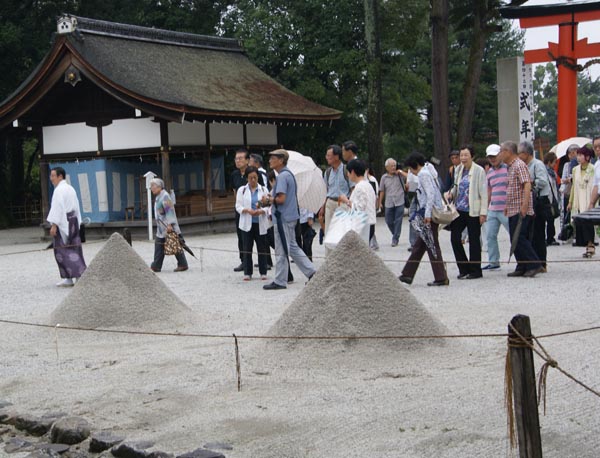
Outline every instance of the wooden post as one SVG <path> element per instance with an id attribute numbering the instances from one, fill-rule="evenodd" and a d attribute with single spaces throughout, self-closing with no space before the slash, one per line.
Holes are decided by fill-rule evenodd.
<path id="1" fill-rule="evenodd" d="M 516 332 L 509 325 L 510 358 L 513 386 L 514 409 L 517 429 L 520 458 L 542 458 L 542 451 L 538 411 L 533 355 L 533 351 L 522 343 Z M 511 321 L 512 327 L 524 338 L 530 341 L 531 337 L 530 321 L 528 316 L 522 315 L 515 315 Z"/>

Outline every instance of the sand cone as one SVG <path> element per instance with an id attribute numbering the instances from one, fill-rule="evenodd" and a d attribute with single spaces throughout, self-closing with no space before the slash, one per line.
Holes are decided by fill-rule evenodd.
<path id="1" fill-rule="evenodd" d="M 276 336 L 381 336 L 404 335 L 410 336 L 431 335 L 438 335 L 446 333 L 445 327 L 426 310 L 423 304 L 405 288 L 377 255 L 373 253 L 356 232 L 350 231 L 329 255 L 323 265 L 303 290 L 269 331 L 269 335 Z M 403 341 L 384 340 L 375 342 L 382 344 L 408 344 L 415 341 L 407 340 Z"/>
<path id="2" fill-rule="evenodd" d="M 175 330 L 181 326 L 193 324 L 198 318 L 152 271 L 120 234 L 114 233 L 95 257 L 70 293 L 52 313 L 50 319 L 51 323 L 90 328 L 123 328 L 139 330 Z"/>

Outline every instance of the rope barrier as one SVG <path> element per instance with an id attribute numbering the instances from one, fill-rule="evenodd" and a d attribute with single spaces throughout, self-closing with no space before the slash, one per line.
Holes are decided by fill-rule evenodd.
<path id="1" fill-rule="evenodd" d="M 188 245 L 186 242 L 187 247 L 193 250 L 200 250 L 201 254 L 201 258 L 198 258 L 201 263 L 201 270 L 203 273 L 203 266 L 202 255 L 204 251 L 238 254 L 255 254 L 275 257 L 282 256 L 271 252 L 265 253 L 256 253 L 253 251 L 241 251 L 233 249 L 214 248 L 197 245 Z M 388 259 L 379 257 L 385 263 L 412 263 L 433 264 L 437 263 L 463 265 L 477 264 L 481 264 L 483 261 L 454 261 L 450 260 L 436 261 L 438 260 L 431 261 L 427 259 L 418 260 L 402 259 Z M 555 264 L 590 263 L 600 262 L 600 257 L 596 259 L 579 259 L 557 260 L 546 260 L 545 264 Z M 39 252 L 45 252 L 48 248 L 42 249 L 26 250 L 7 253 L 0 253 L 0 257 Z M 512 260 L 508 261 L 498 261 L 498 264 L 537 264 L 541 261 L 521 261 Z M 86 242 L 86 245 L 102 243 L 106 243 L 104 239 L 91 242 Z M 139 243 L 155 244 L 157 242 L 146 240 L 135 241 Z M 317 256 L 313 254 L 311 258 L 316 259 L 325 260 L 327 256 Z M 65 245 L 57 249 L 75 247 L 80 245 Z"/>
<path id="2" fill-rule="evenodd" d="M 546 378 L 549 367 L 555 368 L 573 381 L 598 397 L 600 397 L 600 393 L 577 379 L 565 370 L 561 368 L 556 360 L 552 358 L 539 341 L 537 337 L 532 335 L 531 339 L 527 339 L 518 332 L 510 322 L 509 324 L 510 328 L 518 337 L 518 339 L 510 338 L 508 342 L 508 346 L 527 347 L 537 354 L 545 362 L 542 366 L 538 375 L 539 384 L 538 387 L 538 391 L 540 395 L 538 399 L 538 404 L 540 403 L 542 396 L 544 401 L 544 415 L 546 411 Z M 581 330 L 581 332 L 587 331 L 590 329 Z M 537 349 L 535 343 L 541 349 Z"/>
<path id="3" fill-rule="evenodd" d="M 290 336 L 242 335 L 235 334 L 237 339 L 256 340 L 404 340 L 435 339 L 478 338 L 505 338 L 510 336 L 506 333 L 484 333 L 480 334 L 464 334 L 430 335 L 411 336 L 405 335 L 375 336 L 358 336 L 354 335 L 332 336 Z M 176 337 L 191 337 L 213 339 L 228 339 L 232 337 L 228 334 L 190 333 L 149 331 L 123 330 L 96 328 L 89 328 L 77 326 L 68 326 L 60 324 L 55 325 L 14 320 L 0 319 L 0 323 L 24 326 L 47 328 L 87 332 L 124 334 L 135 335 L 161 336 Z M 600 326 L 592 327 L 547 334 L 541 335 L 536 337 L 536 342 L 540 339 L 593 331 L 600 330 Z"/>
<path id="4" fill-rule="evenodd" d="M 444 335 L 429 335 L 415 336 L 401 335 L 379 336 L 359 336 L 353 335 L 331 336 L 277 336 L 255 335 L 236 335 L 236 339 L 257 340 L 379 340 L 440 339 L 463 338 L 496 338 L 507 337 L 507 334 L 499 333 L 490 333 L 486 334 L 466 334 Z M 61 330 L 68 330 L 88 332 L 124 334 L 135 335 L 159 336 L 180 337 L 191 337 L 213 339 L 230 339 L 232 335 L 170 332 L 125 330 L 80 327 L 78 326 L 55 325 L 39 323 L 35 323 L 13 320 L 0 319 L 0 323 L 34 327 L 49 328 L 55 329 L 59 326 Z"/>

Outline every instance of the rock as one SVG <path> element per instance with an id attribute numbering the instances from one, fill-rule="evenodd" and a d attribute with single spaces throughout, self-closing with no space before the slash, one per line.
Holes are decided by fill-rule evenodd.
<path id="1" fill-rule="evenodd" d="M 62 457 L 63 458 L 88 458 L 92 457 L 87 452 L 79 450 L 74 450 L 76 451 L 69 451 L 61 455 Z"/>
<path id="2" fill-rule="evenodd" d="M 203 445 L 204 448 L 208 449 L 229 450 L 233 450 L 233 446 L 229 444 L 220 442 L 211 442 Z"/>
<path id="3" fill-rule="evenodd" d="M 14 425 L 16 414 L 16 413 L 3 409 L 1 410 L 0 411 L 0 424 L 7 424 Z"/>
<path id="4" fill-rule="evenodd" d="M 125 437 L 121 436 L 113 435 L 108 432 L 98 432 L 92 434 L 90 442 L 89 451 L 93 453 L 99 453 L 108 449 L 116 445 L 125 440 Z"/>
<path id="5" fill-rule="evenodd" d="M 30 442 L 22 438 L 18 437 L 13 437 L 15 438 L 10 438 L 7 442 L 7 444 L 4 449 L 6 453 L 25 452 L 34 450 L 34 445 Z"/>
<path id="6" fill-rule="evenodd" d="M 160 451 L 152 451 L 154 452 L 150 452 L 147 456 L 147 458 L 174 458 L 174 455 L 172 454 Z"/>
<path id="7" fill-rule="evenodd" d="M 200 448 L 191 452 L 185 453 L 176 458 L 225 458 L 225 456 L 217 452 L 206 449 Z"/>
<path id="8" fill-rule="evenodd" d="M 51 450 L 56 452 L 60 454 L 66 452 L 70 447 L 69 445 L 61 443 L 52 443 L 54 444 L 46 443 L 39 443 L 34 445 L 35 449 L 42 450 Z"/>
<path id="9" fill-rule="evenodd" d="M 35 451 L 25 456 L 25 458 L 56 458 L 60 457 L 60 454 L 52 450 L 35 450 Z"/>
<path id="10" fill-rule="evenodd" d="M 46 415 L 40 417 L 24 414 L 26 415 L 16 415 L 14 418 L 14 426 L 18 429 L 29 433 L 35 436 L 41 436 L 48 432 L 53 424 L 56 420 L 58 414 Z"/>
<path id="11" fill-rule="evenodd" d="M 155 443 L 148 441 L 141 442 L 124 442 L 111 448 L 112 455 L 118 458 L 148 458 L 150 452 L 147 452 L 146 449 L 152 447 Z"/>
<path id="12" fill-rule="evenodd" d="M 67 417 L 57 420 L 53 425 L 51 431 L 51 441 L 54 443 L 62 443 L 71 445 L 79 443 L 86 439 L 90 434 L 91 431 L 89 423 L 84 418 L 78 417 Z"/>

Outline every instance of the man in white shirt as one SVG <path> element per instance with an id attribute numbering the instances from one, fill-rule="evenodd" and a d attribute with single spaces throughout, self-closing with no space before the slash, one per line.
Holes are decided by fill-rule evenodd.
<path id="1" fill-rule="evenodd" d="M 79 230 L 81 222 L 81 217 L 78 199 L 74 188 L 67 183 L 65 170 L 61 167 L 57 167 L 51 170 L 50 179 L 54 187 L 50 211 L 46 220 L 51 224 L 50 234 L 53 238 L 55 257 L 62 280 L 56 285 L 66 287 L 74 285 L 74 279 L 80 278 L 86 268 L 83 256 Z"/>

